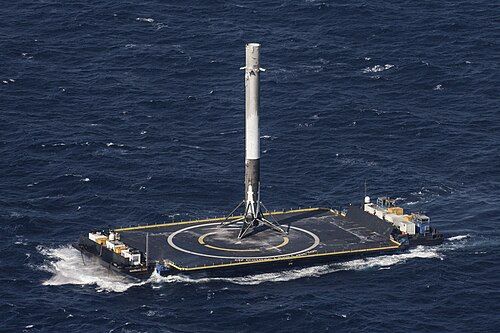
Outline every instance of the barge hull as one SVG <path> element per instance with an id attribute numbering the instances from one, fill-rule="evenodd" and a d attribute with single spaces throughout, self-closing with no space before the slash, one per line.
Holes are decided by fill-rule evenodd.
<path id="1" fill-rule="evenodd" d="M 273 219 L 288 231 L 288 235 L 281 235 L 263 226 L 257 228 L 249 235 L 243 239 L 236 238 L 239 231 L 238 226 L 221 228 L 220 225 L 226 218 L 218 218 L 122 228 L 115 229 L 114 233 L 119 233 L 121 241 L 128 246 L 142 252 L 148 259 L 148 263 L 143 263 L 137 273 L 132 266 L 127 266 L 120 256 L 107 248 L 82 237 L 76 247 L 80 250 L 98 257 L 114 270 L 139 278 L 148 277 L 156 267 L 161 275 L 181 274 L 190 274 L 216 276 L 238 275 L 291 269 L 369 256 L 398 252 L 405 247 L 391 237 L 393 229 L 389 224 L 377 220 L 358 207 L 350 206 L 346 215 L 330 209 L 322 208 L 314 208 L 268 213 L 267 218 Z"/>

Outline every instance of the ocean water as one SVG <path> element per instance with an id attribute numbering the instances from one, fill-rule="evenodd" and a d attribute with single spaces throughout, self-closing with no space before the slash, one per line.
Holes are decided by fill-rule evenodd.
<path id="1" fill-rule="evenodd" d="M 0 33 L 0 332 L 279 332 L 496 332 L 500 324 L 500 209 L 499 6 L 493 1 L 181 1 L 21 1 L 2 2 Z M 152 277 L 141 283 L 111 273 L 91 261 L 82 266 L 80 254 L 69 245 L 89 229 L 223 215 L 242 198 L 244 165 L 244 89 L 243 85 L 244 43 L 260 41 L 262 67 L 261 115 L 263 200 L 270 209 L 310 206 L 339 206 L 362 200 L 366 179 L 370 196 L 393 195 L 408 209 L 426 212 L 447 238 L 443 246 L 413 249 L 407 253 L 375 257 L 270 274 L 256 274 L 233 278 Z"/>

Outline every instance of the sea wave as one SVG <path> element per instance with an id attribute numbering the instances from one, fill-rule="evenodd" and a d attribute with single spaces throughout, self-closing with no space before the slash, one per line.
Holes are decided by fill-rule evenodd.
<path id="1" fill-rule="evenodd" d="M 372 67 L 365 67 L 367 68 L 363 69 L 363 73 L 372 73 L 381 72 L 390 69 L 394 67 L 394 65 L 390 64 L 386 64 L 384 65 L 376 65 Z"/>
<path id="2" fill-rule="evenodd" d="M 152 18 L 137 17 L 136 20 L 137 21 L 144 22 L 153 23 L 154 21 L 154 19 Z"/>
<path id="3" fill-rule="evenodd" d="M 467 239 L 471 237 L 469 234 L 465 234 L 467 235 L 461 235 L 453 236 L 448 238 L 448 241 L 459 241 Z"/>

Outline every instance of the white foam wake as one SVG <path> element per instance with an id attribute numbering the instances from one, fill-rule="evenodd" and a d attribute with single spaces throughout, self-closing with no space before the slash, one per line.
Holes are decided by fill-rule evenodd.
<path id="1" fill-rule="evenodd" d="M 40 268 L 54 274 L 49 280 L 44 281 L 43 285 L 62 285 L 66 284 L 83 285 L 96 285 L 96 291 L 123 292 L 132 287 L 149 284 L 155 289 L 167 283 L 190 283 L 195 284 L 215 282 L 224 282 L 242 285 L 257 285 L 263 283 L 272 283 L 289 281 L 307 277 L 318 277 L 323 275 L 341 271 L 356 271 L 379 268 L 379 270 L 388 269 L 395 265 L 401 264 L 414 259 L 433 259 L 444 260 L 446 251 L 452 251 L 465 246 L 466 240 L 471 236 L 467 234 L 451 237 L 441 246 L 428 247 L 420 246 L 403 253 L 351 260 L 346 262 L 315 266 L 292 270 L 286 270 L 281 272 L 256 274 L 239 277 L 209 277 L 199 278 L 182 275 L 171 275 L 163 277 L 155 273 L 146 281 L 136 282 L 124 276 L 111 271 L 101 266 L 98 262 L 85 258 L 85 266 L 82 262 L 82 257 L 79 251 L 69 246 L 65 246 L 52 249 L 44 248 L 39 248 L 40 253 L 47 257 L 46 263 Z"/>
<path id="2" fill-rule="evenodd" d="M 98 262 L 87 257 L 83 258 L 79 251 L 70 246 L 65 246 L 56 248 L 39 248 L 40 253 L 48 258 L 40 268 L 53 274 L 49 279 L 43 282 L 44 285 L 63 285 L 67 284 L 80 285 L 95 285 L 97 291 L 104 291 L 123 292 L 131 287 L 141 285 L 147 283 L 147 281 L 141 282 L 136 282 L 122 275 L 116 273 L 100 265 Z"/>
<path id="3" fill-rule="evenodd" d="M 437 259 L 444 260 L 444 255 L 440 253 L 438 249 L 434 247 L 434 248 L 419 246 L 415 248 L 403 253 L 391 255 L 385 255 L 360 259 L 353 260 L 340 264 L 345 270 L 362 270 L 372 268 L 385 268 L 408 261 L 410 259 L 415 259 L 419 258 L 426 259 Z"/>
<path id="4" fill-rule="evenodd" d="M 232 283 L 242 285 L 255 285 L 268 282 L 271 283 L 289 281 L 307 277 L 316 277 L 340 271 L 363 270 L 372 268 L 387 269 L 391 266 L 405 262 L 410 259 L 420 258 L 429 259 L 444 259 L 444 255 L 440 253 L 439 248 L 435 247 L 426 247 L 420 246 L 405 253 L 379 256 L 353 260 L 345 262 L 325 265 L 308 267 L 300 269 L 281 271 L 283 272 L 257 274 L 240 277 L 216 278 L 193 278 L 188 276 L 178 275 L 172 275 L 164 277 L 160 276 L 155 277 L 155 283 L 163 282 L 170 283 L 178 282 L 189 283 L 203 283 L 219 281 Z"/>

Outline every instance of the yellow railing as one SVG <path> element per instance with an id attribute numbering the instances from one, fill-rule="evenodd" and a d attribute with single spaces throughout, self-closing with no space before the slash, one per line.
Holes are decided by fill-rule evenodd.
<path id="1" fill-rule="evenodd" d="M 360 253 L 398 249 L 401 244 L 397 242 L 392 240 L 390 241 L 398 245 L 373 248 L 362 249 L 341 251 L 335 252 L 329 252 L 313 254 L 307 254 L 297 255 L 285 257 L 279 257 L 245 261 L 232 262 L 228 263 L 216 264 L 202 266 L 188 267 L 181 267 L 172 262 L 169 262 L 169 265 L 180 271 L 191 271 L 211 269 L 228 267 L 246 265 L 261 263 L 282 261 L 285 260 L 290 260 L 310 258 L 318 257 L 333 256 L 345 254 L 351 254 Z"/>
<path id="2" fill-rule="evenodd" d="M 188 224 L 200 223 L 219 222 L 225 221 L 227 219 L 228 221 L 240 218 L 243 216 L 232 216 L 227 218 L 225 217 L 218 217 L 201 219 L 188 221 L 172 222 L 162 223 L 160 224 L 142 225 L 127 227 L 121 227 L 113 230 L 116 232 L 137 231 L 141 230 L 159 228 L 173 226 Z M 276 211 L 263 214 L 265 216 L 274 215 L 278 215 L 296 213 L 316 211 L 320 210 L 324 210 L 327 208 L 301 208 L 299 209 L 294 209 L 287 211 Z"/>

